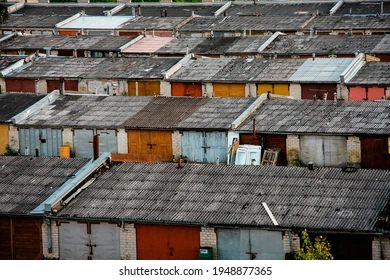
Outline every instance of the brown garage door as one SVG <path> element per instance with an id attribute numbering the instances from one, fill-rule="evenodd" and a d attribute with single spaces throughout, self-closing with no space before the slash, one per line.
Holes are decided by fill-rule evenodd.
<path id="1" fill-rule="evenodd" d="M 18 217 L 0 217 L 0 259 L 30 260 L 39 259 L 43 259 L 42 246 L 42 219 Z"/>
<path id="2" fill-rule="evenodd" d="M 272 148 L 277 148 L 281 150 L 279 154 L 279 157 L 277 165 L 285 166 L 287 165 L 286 150 L 286 135 L 277 135 L 257 134 L 255 139 L 252 134 L 240 134 L 240 144 L 263 145 L 262 150 L 264 151 L 265 149 Z"/>
<path id="3" fill-rule="evenodd" d="M 200 245 L 200 227 L 182 226 L 154 225 L 138 225 L 136 227 L 137 249 L 137 260 L 194 260 L 198 259 L 198 252 Z"/>
<path id="4" fill-rule="evenodd" d="M 303 84 L 301 85 L 302 91 L 302 99 L 310 99 L 310 100 L 314 99 L 314 95 L 317 99 L 322 99 L 324 98 L 324 94 L 327 94 L 327 100 L 333 100 L 334 98 L 334 93 L 337 92 L 337 84 Z"/>
<path id="5" fill-rule="evenodd" d="M 9 92 L 28 92 L 35 93 L 35 81 L 33 80 L 27 80 L 11 79 L 7 79 L 6 82 L 6 91 Z"/>
<path id="6" fill-rule="evenodd" d="M 76 80 L 66 80 L 65 82 L 64 80 L 65 87 L 65 91 L 78 91 L 78 81 Z M 47 92 L 49 93 L 53 91 L 54 90 L 60 90 L 60 81 L 58 80 L 47 80 Z"/>
<path id="7" fill-rule="evenodd" d="M 162 161 L 172 161 L 173 156 L 172 145 L 172 131 L 159 131 L 137 130 L 128 130 L 128 153 L 135 154 L 151 154 L 161 156 Z"/>
<path id="8" fill-rule="evenodd" d="M 236 98 L 245 97 L 245 84 L 214 84 L 214 97 L 234 97 Z"/>
<path id="9" fill-rule="evenodd" d="M 202 97 L 202 87 L 201 83 L 171 83 L 172 92 L 172 96 L 185 96 L 198 97 Z"/>
<path id="10" fill-rule="evenodd" d="M 370 137 L 361 138 L 361 156 L 362 160 L 361 164 L 363 168 L 382 169 L 390 169 L 390 156 L 388 148 L 388 137 L 376 137 L 378 138 Z"/>
<path id="11" fill-rule="evenodd" d="M 155 95 L 153 94 L 160 95 L 160 81 L 129 81 L 128 84 L 128 95 L 132 96 L 136 96 L 136 83 L 138 83 L 138 96 L 151 96 Z"/>

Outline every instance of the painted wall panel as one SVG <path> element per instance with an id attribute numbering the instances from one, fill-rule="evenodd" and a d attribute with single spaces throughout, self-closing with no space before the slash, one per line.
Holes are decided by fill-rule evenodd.
<path id="1" fill-rule="evenodd" d="M 347 141 L 346 137 L 338 136 L 300 136 L 300 160 L 303 164 L 307 165 L 308 162 L 314 162 L 314 166 L 325 167 L 335 167 L 346 166 L 348 158 L 347 149 Z"/>
<path id="2" fill-rule="evenodd" d="M 348 100 L 365 100 L 367 98 L 366 89 L 367 88 L 359 87 L 350 87 L 349 91 L 349 95 Z"/>
<path id="3" fill-rule="evenodd" d="M 136 96 L 136 83 L 138 83 L 138 96 L 154 96 L 154 94 L 159 95 L 160 95 L 160 81 L 129 81 L 128 84 L 128 95 L 132 96 Z"/>
<path id="4" fill-rule="evenodd" d="M 60 156 L 60 147 L 62 144 L 62 129 L 41 128 L 43 129 L 35 128 L 31 128 L 25 129 L 21 128 L 19 129 L 20 141 L 20 154 L 26 156 L 24 155 L 35 156 Z"/>
<path id="5" fill-rule="evenodd" d="M 6 152 L 5 148 L 8 143 L 9 145 L 9 128 L 8 124 L 0 124 L 0 155 L 2 155 Z"/>
<path id="6" fill-rule="evenodd" d="M 258 84 L 257 87 L 257 94 L 260 95 L 266 93 L 268 93 L 268 90 L 271 94 L 273 91 L 273 85 L 271 84 Z"/>
<path id="7" fill-rule="evenodd" d="M 385 95 L 385 88 L 375 87 L 369 87 L 368 90 L 368 100 L 381 100 Z"/>
<path id="8" fill-rule="evenodd" d="M 216 84 L 218 83 L 214 84 L 214 97 L 232 97 L 234 98 L 245 97 L 245 84 Z"/>
<path id="9" fill-rule="evenodd" d="M 390 158 L 388 141 L 388 137 L 361 137 L 361 154 L 362 160 L 361 164 L 363 168 L 384 169 L 390 169 Z"/>
<path id="10" fill-rule="evenodd" d="M 0 260 L 8 260 L 12 259 L 12 245 L 11 226 L 11 218 L 8 216 L 0 216 Z"/>
<path id="11" fill-rule="evenodd" d="M 172 96 L 187 96 L 198 97 L 202 97 L 202 84 L 200 83 L 171 83 L 171 92 Z"/>

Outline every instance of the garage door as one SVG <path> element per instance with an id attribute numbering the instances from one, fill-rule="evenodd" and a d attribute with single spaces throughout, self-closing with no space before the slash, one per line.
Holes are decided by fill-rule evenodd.
<path id="1" fill-rule="evenodd" d="M 220 163 L 227 163 L 227 132 L 204 132 L 184 131 L 182 139 L 182 152 L 183 156 L 187 156 L 190 162 L 215 163 L 218 156 Z"/>
<path id="2" fill-rule="evenodd" d="M 119 233 L 120 229 L 117 224 L 101 223 L 90 223 L 76 222 L 70 221 L 72 222 L 61 222 L 59 228 L 59 237 L 60 259 L 65 260 L 85 260 L 89 259 L 100 260 L 120 260 L 120 235 Z"/>
<path id="3" fill-rule="evenodd" d="M 200 227 L 182 226 L 154 225 L 141 225 L 136 225 L 137 249 L 137 260 L 194 260 L 198 259 L 198 252 L 200 245 Z"/>
<path id="4" fill-rule="evenodd" d="M 281 95 L 285 96 L 289 96 L 289 85 L 287 84 L 258 84 L 257 87 L 257 91 L 258 95 L 260 95 L 269 92 L 273 94 Z"/>
<path id="5" fill-rule="evenodd" d="M 322 99 L 324 98 L 324 94 L 327 94 L 327 100 L 333 100 L 334 98 L 334 93 L 337 92 L 337 84 L 303 84 L 301 85 L 302 93 L 302 99 L 310 99 L 310 100 L 314 99 L 314 95 L 317 99 Z"/>
<path id="6" fill-rule="evenodd" d="M 75 157 L 82 158 L 93 158 L 93 142 L 94 130 L 92 129 L 74 129 L 74 145 Z"/>
<path id="7" fill-rule="evenodd" d="M 282 233 L 278 231 L 257 230 L 241 229 L 218 229 L 218 260 L 285 260 L 283 246 Z"/>
<path id="8" fill-rule="evenodd" d="M 6 91 L 9 92 L 24 92 L 35 93 L 35 81 L 33 80 L 23 80 L 11 79 L 7 79 L 6 82 Z"/>
<path id="9" fill-rule="evenodd" d="M 9 145 L 9 129 L 8 124 L 0 124 L 0 155 L 4 154 L 6 152 L 5 148 L 8 143 Z"/>
<path id="10" fill-rule="evenodd" d="M 41 128 L 43 129 L 28 128 L 30 129 L 19 129 L 20 141 L 19 139 L 20 147 L 20 154 L 24 156 L 60 156 L 60 147 L 62 144 L 62 129 Z"/>
<path id="11" fill-rule="evenodd" d="M 237 98 L 241 97 L 245 97 L 245 84 L 214 84 L 214 97 L 233 97 Z"/>
<path id="12" fill-rule="evenodd" d="M 160 95 L 160 81 L 129 81 L 128 84 L 128 95 L 132 96 L 136 96 L 137 94 L 136 95 L 137 90 L 136 89 L 138 84 L 138 96 L 154 96 L 154 94 L 159 95 Z"/>
<path id="13" fill-rule="evenodd" d="M 339 167 L 347 165 L 347 141 L 346 137 L 338 136 L 300 136 L 300 161 L 305 165 L 309 162 L 313 162 L 315 166 L 324 167 Z"/>
<path id="14" fill-rule="evenodd" d="M 128 153 L 135 154 L 152 154 L 157 156 L 161 156 L 162 161 L 172 161 L 173 156 L 172 147 L 172 131 L 159 131 L 137 130 L 128 130 Z"/>
<path id="15" fill-rule="evenodd" d="M 0 259 L 7 260 L 11 259 L 20 260 L 35 260 L 43 258 L 42 247 L 42 219 L 37 218 L 19 217 L 0 217 Z"/>
<path id="16" fill-rule="evenodd" d="M 66 91 L 74 91 L 78 92 L 78 81 L 72 80 L 66 80 L 68 81 L 64 81 L 65 92 Z M 60 81 L 58 80 L 47 80 L 47 92 L 49 93 L 53 91 L 54 90 L 60 90 Z"/>
<path id="17" fill-rule="evenodd" d="M 172 96 L 185 96 L 198 97 L 202 97 L 202 87 L 201 83 L 171 83 L 171 88 Z"/>
<path id="18" fill-rule="evenodd" d="M 363 168 L 382 169 L 390 169 L 390 158 L 388 138 L 386 137 L 376 137 L 378 138 L 370 137 L 361 138 L 361 155 L 362 161 L 361 163 Z"/>

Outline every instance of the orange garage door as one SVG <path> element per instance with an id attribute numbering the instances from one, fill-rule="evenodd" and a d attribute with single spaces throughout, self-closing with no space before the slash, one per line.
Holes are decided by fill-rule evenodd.
<path id="1" fill-rule="evenodd" d="M 128 130 L 128 153 L 133 154 L 151 154 L 161 156 L 162 161 L 172 161 L 173 156 L 172 145 L 172 131 L 160 131 L 138 130 Z"/>
<path id="2" fill-rule="evenodd" d="M 171 83 L 172 91 L 172 96 L 185 96 L 198 97 L 202 97 L 202 87 L 201 83 Z"/>
<path id="3" fill-rule="evenodd" d="M 145 225 L 137 224 L 136 227 L 137 249 L 137 260 L 194 260 L 198 259 L 198 252 L 200 245 L 200 227 L 161 225 Z"/>
<path id="4" fill-rule="evenodd" d="M 153 96 L 154 94 L 159 95 L 160 95 L 160 81 L 129 81 L 128 84 L 128 95 L 132 96 L 136 96 L 137 89 L 137 84 L 135 83 L 138 83 L 138 96 Z"/>

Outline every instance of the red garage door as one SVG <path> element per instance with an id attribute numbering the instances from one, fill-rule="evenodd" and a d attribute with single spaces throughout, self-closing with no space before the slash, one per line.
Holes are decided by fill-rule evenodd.
<path id="1" fill-rule="evenodd" d="M 25 80 L 11 79 L 7 79 L 6 82 L 6 91 L 9 92 L 24 92 L 35 93 L 35 81 L 33 80 Z"/>
<path id="2" fill-rule="evenodd" d="M 198 259 L 198 252 L 200 245 L 200 227 L 182 226 L 154 225 L 137 225 L 136 227 L 137 249 L 137 259 L 142 260 L 194 260 Z"/>

